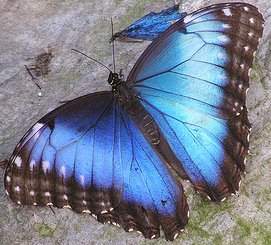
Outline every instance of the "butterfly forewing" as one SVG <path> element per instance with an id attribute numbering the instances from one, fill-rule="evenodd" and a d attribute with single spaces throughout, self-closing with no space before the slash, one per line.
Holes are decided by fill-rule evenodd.
<path id="1" fill-rule="evenodd" d="M 128 27 L 121 31 L 122 32 L 115 33 L 111 39 L 111 41 L 115 40 L 126 41 L 138 41 L 147 40 L 152 41 L 168 28 L 175 22 L 179 19 L 184 17 L 187 13 L 179 13 L 179 5 L 174 5 L 174 6 L 161 11 L 162 12 L 156 13 L 152 12 L 144 16 L 136 21 Z"/>
<path id="2" fill-rule="evenodd" d="M 24 204 L 45 206 L 52 205 L 62 208 L 70 208 L 77 212 L 90 213 L 101 222 L 108 222 L 121 225 L 126 231 L 139 230 L 147 239 L 160 236 L 160 226 L 162 226 L 167 239 L 172 240 L 185 225 L 188 219 L 188 209 L 182 187 L 175 179 L 164 165 L 130 118 L 126 111 L 122 109 L 114 97 L 112 92 L 101 92 L 75 99 L 45 116 L 29 130 L 17 146 L 9 162 L 5 175 L 5 188 L 12 200 L 19 204 Z"/>
<path id="3" fill-rule="evenodd" d="M 249 83 L 249 72 L 251 68 L 254 54 L 263 30 L 263 19 L 256 7 L 243 3 L 229 3 L 210 6 L 197 11 L 174 24 L 148 47 L 134 66 L 128 78 L 128 83 L 138 92 L 142 105 L 150 112 L 181 164 L 196 189 L 205 193 L 213 200 L 221 200 L 228 195 L 236 192 L 244 167 L 244 163 L 248 150 L 248 137 L 250 129 L 245 101 Z M 175 163 L 169 163 L 174 167 Z"/>
<path id="4" fill-rule="evenodd" d="M 12 199 L 17 203 L 37 205 L 54 205 L 58 207 L 70 207 L 79 212 L 90 210 L 94 213 L 98 213 L 111 209 L 119 203 L 119 197 L 123 185 L 122 178 L 115 179 L 112 186 L 114 167 L 120 172 L 121 167 L 116 165 L 117 161 L 112 167 L 113 150 L 116 131 L 112 130 L 107 130 L 107 127 L 114 128 L 114 119 L 111 115 L 111 111 L 110 106 L 113 98 L 112 93 L 107 92 L 107 99 L 103 99 L 98 103 L 94 103 L 95 99 L 102 97 L 98 93 L 92 96 L 86 96 L 68 103 L 45 116 L 30 129 L 17 146 L 10 160 L 10 163 L 5 174 L 5 184 L 7 191 Z M 104 172 L 103 162 L 107 162 L 111 166 Z"/>

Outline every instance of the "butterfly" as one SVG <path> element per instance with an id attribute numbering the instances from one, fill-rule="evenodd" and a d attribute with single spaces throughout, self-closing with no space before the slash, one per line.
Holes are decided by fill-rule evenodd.
<path id="1" fill-rule="evenodd" d="M 122 227 L 126 231 L 137 231 L 147 238 L 156 238 L 160 236 L 160 226 L 167 240 L 174 240 L 187 223 L 189 216 L 189 209 L 182 185 L 177 176 L 190 181 L 195 189 L 213 201 L 221 201 L 238 190 L 241 177 L 245 169 L 245 161 L 249 146 L 249 136 L 251 125 L 248 119 L 246 105 L 246 96 L 249 86 L 249 74 L 257 47 L 263 31 L 263 17 L 255 6 L 244 3 L 226 3 L 208 6 L 185 16 L 171 26 L 150 44 L 137 61 L 125 81 L 116 73 L 110 71 L 108 81 L 113 90 L 93 93 L 75 99 L 63 105 L 46 115 L 30 128 L 17 145 L 7 164 L 4 179 L 6 192 L 15 203 L 20 204 L 69 208 L 77 212 L 90 214 L 102 223 L 108 222 Z"/>
<path id="2" fill-rule="evenodd" d="M 178 4 L 157 13 L 151 12 L 144 16 L 133 23 L 128 27 L 121 31 L 116 33 L 112 36 L 111 41 L 115 40 L 126 41 L 133 41 L 137 40 L 138 41 L 147 40 L 152 41 L 179 19 L 180 19 L 187 15 L 187 12 L 179 13 L 179 6 Z"/>

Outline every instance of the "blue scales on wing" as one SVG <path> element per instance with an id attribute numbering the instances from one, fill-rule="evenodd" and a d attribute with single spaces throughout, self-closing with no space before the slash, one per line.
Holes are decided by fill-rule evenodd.
<path id="1" fill-rule="evenodd" d="M 162 12 L 156 13 L 152 12 L 144 16 L 136 21 L 128 27 L 123 30 L 119 32 L 114 34 L 111 40 L 112 41 L 116 39 L 122 41 L 148 40 L 152 41 L 156 38 L 168 28 L 175 22 L 180 19 L 187 15 L 184 13 L 179 13 L 179 5 L 174 5 L 174 6 L 161 11 Z"/>
<path id="2" fill-rule="evenodd" d="M 234 194 L 239 188 L 239 183 L 245 168 L 245 158 L 248 152 L 250 125 L 247 117 L 246 96 L 249 86 L 249 72 L 251 68 L 254 54 L 263 30 L 263 19 L 256 7 L 243 3 L 229 3 L 210 6 L 197 11 L 185 17 L 177 22 L 155 40 L 143 53 L 132 70 L 127 80 L 137 93 L 141 103 L 157 123 L 174 153 L 178 159 L 179 163 L 168 161 L 174 169 L 178 169 L 178 163 L 185 173 L 179 170 L 180 175 L 189 179 L 197 190 L 204 193 L 212 200 L 222 200 L 230 194 Z M 159 149 L 161 155 L 167 156 L 167 152 Z"/>
<path id="3" fill-rule="evenodd" d="M 81 97 L 69 102 L 50 113 L 36 123 L 25 135 L 16 148 L 11 157 L 5 173 L 5 188 L 12 200 L 20 204 L 47 206 L 53 205 L 59 207 L 70 208 L 77 212 L 90 213 L 101 222 L 109 222 L 120 225 L 127 231 L 137 230 L 148 238 L 158 237 L 160 233 L 160 225 L 164 229 L 166 238 L 172 240 L 185 225 L 188 219 L 188 208 L 182 187 L 175 179 L 168 169 L 158 157 L 147 141 L 140 132 L 126 111 L 122 108 L 112 92 L 100 92 Z"/>

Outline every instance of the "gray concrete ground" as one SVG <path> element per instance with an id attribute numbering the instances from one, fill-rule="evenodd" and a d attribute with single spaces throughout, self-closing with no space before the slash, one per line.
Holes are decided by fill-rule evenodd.
<path id="1" fill-rule="evenodd" d="M 84 94 L 109 88 L 107 84 L 108 72 L 98 65 L 71 51 L 71 48 L 77 48 L 107 64 L 112 65 L 111 47 L 108 42 L 110 35 L 110 16 L 114 19 L 115 29 L 119 30 L 150 11 L 157 11 L 172 5 L 174 1 L 166 0 L 157 1 L 129 0 L 100 1 L 78 0 L 61 1 L 53 0 L 42 1 L 38 0 L 0 0 L 0 150 L 0 159 L 8 158 L 21 137 L 31 125 L 45 114 L 59 105 L 59 101 L 68 100 Z M 246 176 L 242 183 L 239 195 L 231 198 L 222 204 L 212 204 L 196 194 L 188 184 L 184 183 L 192 216 L 186 229 L 173 244 L 271 244 L 271 141 L 271 79 L 271 2 L 266 0 L 248 0 L 262 11 L 266 21 L 264 33 L 253 67 L 251 78 L 251 86 L 248 98 L 249 117 L 253 125 L 251 136 L 251 152 L 248 158 Z M 166 244 L 163 235 L 159 240 L 150 241 L 135 233 L 125 233 L 122 229 L 107 225 L 102 225 L 88 215 L 81 215 L 68 210 L 55 209 L 55 214 L 48 208 L 14 205 L 7 196 L 1 183 L 0 188 L 0 244 Z M 29 58 L 41 53 L 50 44 L 53 48 L 54 56 L 50 65 L 51 73 L 37 81 L 42 88 L 42 97 L 38 96 L 39 91 L 23 66 L 32 62 Z M 130 43 L 122 44 L 116 43 L 116 60 L 118 69 L 122 68 L 126 75 L 147 44 Z M 206 5 L 224 1 L 196 1 L 188 0 L 182 2 L 182 9 L 189 12 Z M 0 170 L 0 182 L 3 183 L 3 170 Z"/>

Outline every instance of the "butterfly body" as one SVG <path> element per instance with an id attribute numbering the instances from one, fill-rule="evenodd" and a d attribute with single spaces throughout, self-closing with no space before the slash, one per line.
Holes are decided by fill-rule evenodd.
<path id="1" fill-rule="evenodd" d="M 125 83 L 117 73 L 110 72 L 108 82 L 112 86 L 112 90 L 89 94 L 70 101 L 46 115 L 31 127 L 19 143 L 8 161 L 4 179 L 6 191 L 14 203 L 69 208 L 77 212 L 89 213 L 100 221 L 122 226 L 127 231 L 137 230 L 148 238 L 159 237 L 161 226 L 168 240 L 173 240 L 188 222 L 188 207 L 182 186 L 176 175 L 191 182 L 196 190 L 214 201 L 221 201 L 238 190 L 241 177 L 245 168 L 245 158 L 248 152 L 250 126 L 245 102 L 249 81 L 248 73 L 253 61 L 253 56 L 262 33 L 263 18 L 255 6 L 242 3 L 228 3 L 209 6 L 184 17 L 160 35 L 144 52 L 136 63 Z"/>

